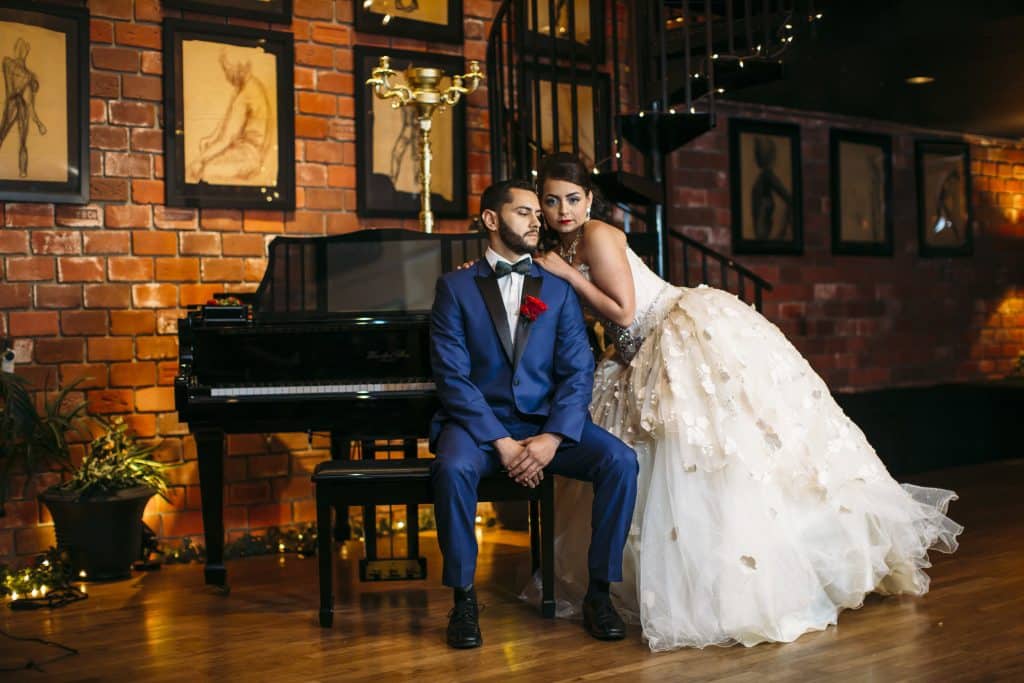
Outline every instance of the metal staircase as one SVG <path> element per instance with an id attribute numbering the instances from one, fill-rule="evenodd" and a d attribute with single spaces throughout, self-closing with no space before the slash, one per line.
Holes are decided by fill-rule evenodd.
<path id="1" fill-rule="evenodd" d="M 703 282 L 733 291 L 760 308 L 762 294 L 772 286 L 751 271 L 666 224 L 669 154 L 716 126 L 716 98 L 730 91 L 783 77 L 783 55 L 796 34 L 811 30 L 818 17 L 812 0 L 634 0 L 504 0 L 493 23 L 487 49 L 488 84 L 493 178 L 530 177 L 544 155 L 558 150 L 578 154 L 592 166 L 604 199 L 621 209 L 623 226 L 638 253 L 644 254 L 662 276 L 686 286 Z"/>

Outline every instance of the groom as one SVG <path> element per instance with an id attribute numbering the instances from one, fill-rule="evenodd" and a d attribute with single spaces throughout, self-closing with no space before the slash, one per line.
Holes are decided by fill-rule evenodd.
<path id="1" fill-rule="evenodd" d="M 583 607 L 585 629 L 597 639 L 616 640 L 625 637 L 625 626 L 610 602 L 609 582 L 621 580 L 622 554 L 636 496 L 638 464 L 633 450 L 589 420 L 594 365 L 577 297 L 569 284 L 534 265 L 530 256 L 538 247 L 541 226 L 539 200 L 528 182 L 512 180 L 494 184 L 481 195 L 481 219 L 490 243 L 485 258 L 470 268 L 449 273 L 438 280 L 431 322 L 433 372 L 442 407 L 431 424 L 432 478 L 439 541 L 444 558 L 443 583 L 454 588 L 455 605 L 447 628 L 447 643 L 456 649 L 481 646 L 477 601 L 473 585 L 477 551 L 474 529 L 479 479 L 503 470 L 522 486 L 534 487 L 549 473 L 593 482 L 595 492 L 591 543 L 588 558 L 590 580 Z"/>

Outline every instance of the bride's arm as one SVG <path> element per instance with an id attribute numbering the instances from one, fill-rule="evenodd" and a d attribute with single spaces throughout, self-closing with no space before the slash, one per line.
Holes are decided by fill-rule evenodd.
<path id="1" fill-rule="evenodd" d="M 588 225 L 586 235 L 586 254 L 592 280 L 587 279 L 577 270 L 569 265 L 553 251 L 537 258 L 541 265 L 550 272 L 567 280 L 578 294 L 598 315 L 623 327 L 628 327 L 633 321 L 635 314 L 635 294 L 632 276 L 626 254 L 625 235 L 613 227 L 595 221 Z"/>

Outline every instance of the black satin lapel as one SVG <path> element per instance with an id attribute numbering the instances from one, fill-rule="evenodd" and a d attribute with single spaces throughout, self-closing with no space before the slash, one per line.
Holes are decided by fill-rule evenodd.
<path id="1" fill-rule="evenodd" d="M 528 320 L 524 315 L 520 314 L 518 321 L 514 348 L 515 352 L 513 364 L 513 368 L 517 367 L 527 345 L 530 333 L 532 328 L 535 323 Z M 527 296 L 532 296 L 539 299 L 543 281 L 542 277 L 526 276 L 524 280 L 522 301 L 525 301 Z"/>
<path id="2" fill-rule="evenodd" d="M 497 281 L 494 277 L 483 277 L 477 276 L 475 280 L 489 313 L 499 339 L 509 361 L 513 360 L 513 346 L 506 313 Z"/>

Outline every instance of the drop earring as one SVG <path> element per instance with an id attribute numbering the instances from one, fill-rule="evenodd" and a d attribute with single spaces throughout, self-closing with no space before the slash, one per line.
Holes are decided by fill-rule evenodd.
<path id="1" fill-rule="evenodd" d="M 588 206 L 585 216 L 588 222 L 591 218 L 591 207 Z"/>

